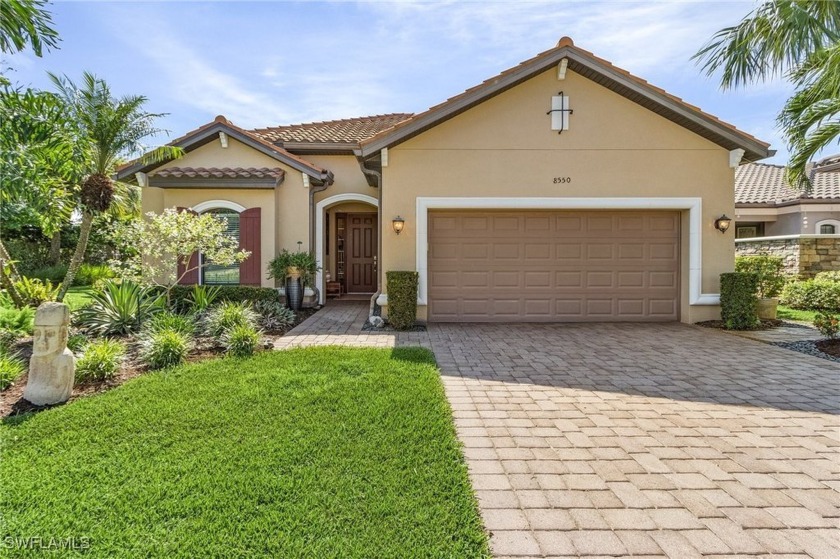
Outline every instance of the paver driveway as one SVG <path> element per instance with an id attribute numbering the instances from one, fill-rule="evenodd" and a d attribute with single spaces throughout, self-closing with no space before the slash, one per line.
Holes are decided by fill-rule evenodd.
<path id="1" fill-rule="evenodd" d="M 428 334 L 439 363 L 482 512 L 496 556 L 597 556 L 640 555 L 680 557 L 786 555 L 840 558 L 840 462 L 837 457 L 840 435 L 840 365 L 720 332 L 683 325 L 477 325 L 465 325 L 430 325 Z"/>

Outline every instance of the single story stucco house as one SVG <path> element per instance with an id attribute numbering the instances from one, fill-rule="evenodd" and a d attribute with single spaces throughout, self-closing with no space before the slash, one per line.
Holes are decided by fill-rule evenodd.
<path id="1" fill-rule="evenodd" d="M 237 270 L 211 270 L 187 279 L 193 282 L 275 286 L 266 276 L 267 263 L 281 250 L 313 250 L 324 269 L 316 278 L 322 303 L 329 291 L 370 294 L 387 316 L 386 270 L 419 271 L 418 318 L 430 321 L 696 321 L 719 317 L 719 274 L 733 269 L 734 234 L 716 230 L 717 218 L 734 214 L 734 177 L 737 166 L 770 156 L 769 145 L 563 39 L 556 46 L 420 114 L 396 114 L 246 130 L 221 117 L 172 142 L 186 151 L 184 158 L 157 165 L 130 164 L 118 176 L 143 185 L 143 210 L 159 212 L 168 207 L 220 212 L 236 218 L 241 245 L 254 254 Z M 399 234 L 394 221 L 404 219 Z"/>

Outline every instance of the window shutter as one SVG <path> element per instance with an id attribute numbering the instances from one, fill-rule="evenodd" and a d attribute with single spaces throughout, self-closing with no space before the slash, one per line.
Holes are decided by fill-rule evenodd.
<path id="1" fill-rule="evenodd" d="M 182 279 L 178 279 L 178 284 L 185 285 L 190 285 L 197 284 L 199 279 L 198 256 L 198 252 L 191 254 L 189 261 L 189 267 L 190 271 L 184 275 L 185 267 L 179 258 L 177 265 L 177 277 Z M 196 213 L 188 208 L 182 207 L 176 207 L 178 212 L 188 211 L 191 213 Z"/>
<path id="2" fill-rule="evenodd" d="M 260 286 L 262 277 L 261 270 L 261 208 L 250 208 L 240 213 L 239 231 L 240 237 L 240 249 L 251 252 L 250 256 L 240 263 L 240 285 Z"/>

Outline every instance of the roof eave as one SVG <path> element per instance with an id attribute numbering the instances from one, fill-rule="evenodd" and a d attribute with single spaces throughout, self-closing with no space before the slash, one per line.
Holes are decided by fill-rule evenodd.
<path id="1" fill-rule="evenodd" d="M 564 58 L 570 59 L 569 68 L 593 81 L 627 97 L 627 93 L 631 92 L 641 98 L 631 100 L 695 132 L 700 133 L 686 124 L 691 123 L 718 136 L 717 140 L 704 134 L 699 134 L 727 149 L 745 149 L 744 160 L 754 161 L 769 157 L 774 153 L 766 143 L 758 141 L 720 124 L 699 111 L 693 111 L 658 91 L 652 86 L 642 84 L 626 76 L 592 56 L 573 47 L 561 46 L 536 57 L 532 61 L 513 68 L 506 74 L 496 78 L 494 82 L 477 86 L 474 91 L 468 91 L 460 96 L 407 120 L 405 124 L 401 124 L 361 142 L 361 153 L 366 157 L 383 149 L 403 142 L 515 86 L 552 67 Z M 645 99 L 658 107 L 659 111 L 638 101 Z M 593 72 L 603 77 L 601 81 L 592 79 Z"/>

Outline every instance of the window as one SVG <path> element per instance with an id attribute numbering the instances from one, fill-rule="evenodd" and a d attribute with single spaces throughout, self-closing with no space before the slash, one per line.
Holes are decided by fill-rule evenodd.
<path id="1" fill-rule="evenodd" d="M 202 266 L 201 270 L 202 276 L 201 283 L 207 285 L 240 285 L 240 267 L 238 262 L 228 266 L 216 265 L 211 263 L 205 266 L 205 261 L 203 255 L 201 255 Z M 239 241 L 240 235 L 240 214 L 234 210 L 228 209 L 214 209 L 203 213 L 210 213 L 227 220 L 227 235 Z"/>
<path id="2" fill-rule="evenodd" d="M 735 228 L 735 238 L 749 238 L 760 237 L 764 235 L 764 224 L 760 222 L 746 223 L 736 223 Z"/>
<path id="3" fill-rule="evenodd" d="M 815 233 L 822 235 L 834 235 L 840 233 L 840 220 L 834 219 L 825 219 L 815 223 Z"/>

